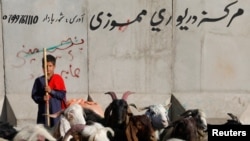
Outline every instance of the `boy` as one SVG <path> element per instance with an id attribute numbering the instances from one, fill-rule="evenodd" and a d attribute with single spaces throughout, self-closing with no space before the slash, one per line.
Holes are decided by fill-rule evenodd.
<path id="1" fill-rule="evenodd" d="M 46 121 L 47 116 L 43 114 L 46 114 L 46 102 L 48 99 L 49 103 L 49 113 L 52 114 L 57 112 L 65 108 L 66 108 L 66 90 L 63 78 L 58 74 L 55 74 L 54 71 L 56 67 L 56 59 L 55 57 L 51 55 L 47 55 L 46 57 L 47 61 L 47 68 L 45 68 L 44 67 L 44 57 L 42 60 L 42 64 L 43 72 L 45 72 L 45 69 L 47 69 L 47 76 L 48 86 L 45 86 L 45 75 L 40 76 L 35 79 L 32 90 L 32 94 L 31 96 L 35 103 L 38 104 L 37 123 L 38 124 L 42 124 L 46 125 Z M 57 118 L 50 118 L 50 127 L 51 127 L 55 126 L 59 119 L 59 117 Z M 48 96 L 46 96 L 46 91 L 48 94 Z"/>

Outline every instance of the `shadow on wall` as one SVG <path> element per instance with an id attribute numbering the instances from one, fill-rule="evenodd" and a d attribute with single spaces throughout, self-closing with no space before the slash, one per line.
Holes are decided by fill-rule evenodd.
<path id="1" fill-rule="evenodd" d="M 169 117 L 171 121 L 176 120 L 179 116 L 181 114 L 184 112 L 185 112 L 186 109 L 184 108 L 174 95 L 172 93 L 171 98 L 171 102 L 172 104 L 169 110 Z"/>
<path id="2" fill-rule="evenodd" d="M 7 113 L 6 106 L 7 108 L 6 103 L 6 96 L 4 96 L 4 100 L 2 108 L 2 111 L 0 117 L 0 121 L 7 121 Z"/>
<path id="3" fill-rule="evenodd" d="M 6 123 L 6 121 L 12 125 L 15 126 L 17 125 L 17 120 L 14 113 L 6 96 L 5 97 L 4 99 L 2 111 L 0 117 L 0 121 L 5 121 Z M 171 121 L 172 121 L 178 118 L 180 114 L 182 114 L 186 110 L 177 99 L 172 93 L 170 101 L 172 104 L 169 110 L 169 117 Z"/>
<path id="4" fill-rule="evenodd" d="M 5 95 L 4 99 L 2 111 L 0 117 L 0 121 L 2 121 L 6 122 L 6 121 L 12 125 L 13 126 L 17 125 L 16 124 L 16 119 L 13 111 L 11 107 L 9 102 L 8 101 L 6 96 Z"/>

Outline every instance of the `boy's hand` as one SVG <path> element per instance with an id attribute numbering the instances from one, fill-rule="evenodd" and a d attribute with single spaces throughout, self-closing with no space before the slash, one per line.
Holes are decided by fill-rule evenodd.
<path id="1" fill-rule="evenodd" d="M 45 86 L 45 91 L 49 93 L 51 93 L 51 88 L 49 86 Z"/>
<path id="2" fill-rule="evenodd" d="M 44 98 L 45 101 L 49 101 L 50 95 L 45 95 Z"/>

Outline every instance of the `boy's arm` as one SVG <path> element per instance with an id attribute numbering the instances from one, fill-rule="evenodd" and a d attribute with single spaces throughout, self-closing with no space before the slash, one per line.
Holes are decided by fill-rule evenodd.
<path id="1" fill-rule="evenodd" d="M 52 95 L 50 96 L 61 100 L 65 99 L 66 95 L 66 91 L 62 90 L 51 90 L 52 91 L 48 94 Z"/>
<path id="2" fill-rule="evenodd" d="M 34 102 L 38 104 L 39 103 L 44 102 L 43 95 L 44 94 L 40 94 L 45 92 L 41 92 L 41 89 L 39 93 L 39 85 L 38 80 L 35 80 L 32 90 L 32 95 L 31 96 L 34 101 Z"/>
<path id="3" fill-rule="evenodd" d="M 54 86 L 53 87 L 49 87 L 48 89 L 45 89 L 49 92 L 50 96 L 58 99 L 63 100 L 66 98 L 66 88 L 64 82 L 64 81 L 60 75 L 56 74 L 54 74 L 51 81 L 49 82 L 53 84 L 50 86 Z"/>

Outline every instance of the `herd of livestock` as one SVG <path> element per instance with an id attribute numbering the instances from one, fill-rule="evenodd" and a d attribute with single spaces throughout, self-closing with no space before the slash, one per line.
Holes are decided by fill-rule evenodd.
<path id="1" fill-rule="evenodd" d="M 199 109 L 191 109 L 187 110 L 179 116 L 179 118 L 172 121 L 170 120 L 168 111 L 171 106 L 171 103 L 165 105 L 161 104 L 149 105 L 145 107 L 138 107 L 134 104 L 128 103 L 126 98 L 133 92 L 127 91 L 123 94 L 122 98 L 118 98 L 115 92 L 112 91 L 104 93 L 111 96 L 112 100 L 108 106 L 103 111 L 90 97 L 86 102 L 95 104 L 84 106 L 84 102 L 71 102 L 66 109 L 55 114 L 48 115 L 51 117 L 60 117 L 60 121 L 54 128 L 47 128 L 42 125 L 29 125 L 19 130 L 17 130 L 7 123 L 1 122 L 0 127 L 0 140 L 23 141 L 47 141 L 45 140 L 54 141 L 207 141 L 207 123 L 205 113 Z M 228 114 L 232 119 L 227 121 L 225 124 L 241 124 L 237 117 L 232 114 Z M 142 114 L 136 114 L 132 112 L 131 108 L 140 111 L 146 111 Z"/>

